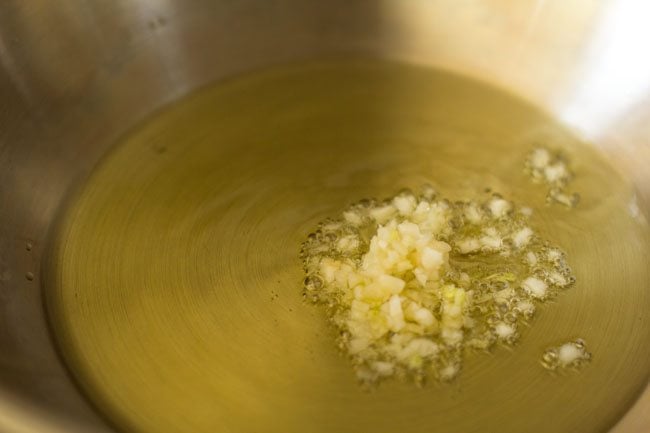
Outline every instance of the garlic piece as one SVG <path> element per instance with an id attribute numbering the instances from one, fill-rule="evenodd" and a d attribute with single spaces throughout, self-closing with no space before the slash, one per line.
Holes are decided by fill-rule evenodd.
<path id="1" fill-rule="evenodd" d="M 521 285 L 522 289 L 532 297 L 540 299 L 546 297 L 547 288 L 547 284 L 542 280 L 535 277 L 528 277 L 523 281 Z"/>

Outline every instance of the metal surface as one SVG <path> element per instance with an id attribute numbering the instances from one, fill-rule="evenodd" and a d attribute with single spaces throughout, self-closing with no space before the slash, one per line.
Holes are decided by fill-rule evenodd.
<path id="1" fill-rule="evenodd" d="M 150 112 L 208 82 L 272 64 L 331 56 L 378 56 L 443 67 L 485 80 L 524 96 L 574 127 L 608 155 L 611 161 L 637 187 L 636 209 L 647 218 L 650 210 L 650 181 L 646 168 L 650 161 L 650 137 L 646 126 L 650 115 L 650 64 L 643 54 L 650 11 L 641 2 L 627 1 L 544 1 L 432 1 L 305 2 L 301 1 L 188 2 L 166 1 L 83 2 L 7 1 L 0 6 L 0 200 L 0 431 L 111 431 L 104 420 L 93 411 L 71 381 L 54 349 L 42 307 L 41 274 L 44 248 L 50 228 L 67 192 L 79 184 L 113 141 Z M 641 432 L 649 429 L 648 391 L 616 428 L 616 432 Z"/>

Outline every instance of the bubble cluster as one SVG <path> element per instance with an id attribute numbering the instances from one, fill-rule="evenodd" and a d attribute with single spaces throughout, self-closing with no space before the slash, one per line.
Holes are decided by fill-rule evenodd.
<path id="1" fill-rule="evenodd" d="M 559 346 L 549 348 L 542 354 L 541 363 L 543 367 L 551 371 L 569 368 L 574 369 L 578 369 L 591 360 L 591 355 L 586 348 L 586 342 L 582 339 L 578 339 L 565 343 Z"/>
<path id="2" fill-rule="evenodd" d="M 486 193 L 481 199 L 453 201 L 437 196 L 432 187 L 426 186 L 416 193 L 405 190 L 386 200 L 365 199 L 350 206 L 338 217 L 322 221 L 303 243 L 300 254 L 305 273 L 304 292 L 306 299 L 323 306 L 329 319 L 339 331 L 339 346 L 349 357 L 359 379 L 365 383 L 373 383 L 392 376 L 407 377 L 421 384 L 429 377 L 448 381 L 460 372 L 465 352 L 469 350 L 488 351 L 497 344 L 511 346 L 520 339 L 520 329 L 534 317 L 536 307 L 575 282 L 575 278 L 563 251 L 538 235 L 530 223 L 531 209 L 519 206 L 498 194 Z"/>
<path id="3" fill-rule="evenodd" d="M 547 203 L 558 203 L 570 208 L 574 207 L 578 204 L 580 197 L 578 193 L 569 193 L 567 190 L 568 184 L 572 181 L 574 176 L 569 167 L 568 161 L 558 152 L 554 152 L 543 146 L 537 146 L 528 155 L 525 165 L 525 170 L 534 182 L 546 184 L 549 188 L 547 195 Z"/>

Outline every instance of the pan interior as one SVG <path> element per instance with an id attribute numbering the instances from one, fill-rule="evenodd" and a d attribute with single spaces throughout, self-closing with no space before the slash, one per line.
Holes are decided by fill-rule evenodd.
<path id="1" fill-rule="evenodd" d="M 450 73 L 394 63 L 345 61 L 306 64 L 266 71 L 208 87 L 156 114 L 125 137 L 100 163 L 66 211 L 59 228 L 48 268 L 47 307 L 59 349 L 84 392 L 116 425 L 129 431 L 156 432 L 224 431 L 243 432 L 465 432 L 476 431 L 603 432 L 623 414 L 646 383 L 650 366 L 649 232 L 646 224 L 631 216 L 632 186 L 591 147 L 583 144 L 546 114 L 505 92 Z M 578 283 L 539 311 L 514 351 L 498 348 L 491 354 L 467 354 L 463 372 L 450 384 L 429 384 L 421 388 L 394 380 L 369 393 L 357 386 L 352 369 L 336 349 L 334 330 L 326 323 L 324 310 L 302 301 L 299 245 L 317 222 L 361 198 L 390 196 L 404 187 L 415 188 L 429 182 L 448 198 L 477 198 L 487 187 L 534 209 L 533 222 L 543 235 L 566 250 Z M 571 186 L 583 198 L 576 210 L 544 205 L 545 187 L 533 185 L 523 172 L 524 157 L 536 142 L 564 150 L 577 176 Z M 580 336 L 585 339 L 594 359 L 580 373 L 550 374 L 538 362 L 545 348 Z"/>

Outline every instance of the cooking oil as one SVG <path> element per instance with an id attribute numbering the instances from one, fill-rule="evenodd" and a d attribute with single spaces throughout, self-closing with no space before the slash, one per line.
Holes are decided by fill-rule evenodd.
<path id="1" fill-rule="evenodd" d="M 605 431 L 624 413 L 645 386 L 650 368 L 650 268 L 650 237 L 647 224 L 629 214 L 634 199 L 630 183 L 597 152 L 536 107 L 490 85 L 443 71 L 381 61 L 338 61 L 289 66 L 232 79 L 201 90 L 156 113 L 116 143 L 79 190 L 63 216 L 51 252 L 45 294 L 53 333 L 68 366 L 87 397 L 122 430 L 144 432 L 428 432 L 432 431 L 569 432 Z M 488 188 L 533 211 L 530 221 L 540 235 L 564 251 L 576 278 L 574 286 L 558 294 L 554 305 L 542 305 L 531 319 L 531 328 L 523 326 L 517 351 L 498 347 L 489 355 L 466 356 L 461 375 L 449 383 L 416 387 L 395 379 L 369 393 L 358 386 L 347 359 L 332 347 L 338 336 L 319 307 L 304 301 L 300 245 L 320 220 L 337 217 L 344 208 L 364 197 L 390 197 L 401 187 L 414 189 L 429 182 L 441 196 L 475 201 L 477 192 Z M 523 167 L 528 153 L 538 145 L 563 153 L 572 166 L 571 191 L 581 195 L 575 208 L 546 203 L 547 186 L 532 183 Z M 588 342 L 592 360 L 579 374 L 554 377 L 538 361 L 548 346 L 580 337 Z"/>

